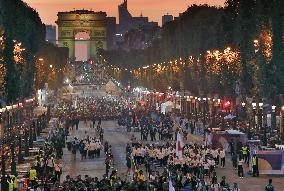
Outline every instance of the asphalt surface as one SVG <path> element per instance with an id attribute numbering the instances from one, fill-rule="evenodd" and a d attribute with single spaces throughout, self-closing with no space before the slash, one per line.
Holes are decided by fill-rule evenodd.
<path id="1" fill-rule="evenodd" d="M 238 183 L 239 187 L 242 191 L 264 191 L 264 188 L 267 183 L 269 178 L 273 178 L 273 184 L 275 187 L 275 191 L 284 191 L 284 177 L 268 176 L 252 177 L 247 173 L 249 169 L 245 168 L 245 177 L 242 179 L 237 176 L 237 170 L 233 169 L 231 161 L 228 155 L 226 159 L 226 164 L 225 168 L 217 168 L 217 174 L 219 183 L 222 176 L 226 176 L 227 182 L 232 186 L 234 182 Z M 140 133 L 128 133 L 123 129 L 118 127 L 116 121 L 103 121 L 102 126 L 104 130 L 104 140 L 106 140 L 112 145 L 112 149 L 114 157 L 114 164 L 113 169 L 118 170 L 119 174 L 125 178 L 131 178 L 123 175 L 126 171 L 125 158 L 125 146 L 130 140 L 131 135 L 134 134 L 139 140 L 140 136 Z M 75 160 L 72 159 L 71 154 L 67 149 L 64 149 L 63 164 L 63 172 L 61 180 L 63 180 L 67 174 L 73 177 L 80 175 L 82 176 L 87 175 L 100 178 L 105 174 L 105 163 L 104 165 L 105 157 L 103 151 L 100 158 L 81 160 L 81 156 L 78 152 Z M 95 130 L 88 128 L 90 122 L 85 126 L 83 122 L 80 122 L 78 131 L 74 130 L 70 133 L 80 139 L 87 136 L 96 136 Z M 194 135 L 189 135 L 188 141 L 198 142 L 202 142 L 202 137 Z"/>

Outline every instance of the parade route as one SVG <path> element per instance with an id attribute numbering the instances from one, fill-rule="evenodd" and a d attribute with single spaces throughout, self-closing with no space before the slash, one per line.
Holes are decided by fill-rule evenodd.
<path id="1" fill-rule="evenodd" d="M 118 174 L 122 175 L 126 172 L 125 157 L 125 147 L 128 142 L 130 142 L 130 136 L 134 134 L 138 141 L 140 137 L 140 132 L 130 133 L 126 132 L 125 129 L 119 128 L 116 121 L 102 121 L 102 126 L 104 130 L 104 140 L 107 140 L 112 147 L 112 151 L 114 156 L 114 169 L 118 170 Z M 72 178 L 78 175 L 84 176 L 87 175 L 94 177 L 102 178 L 102 175 L 105 174 L 105 156 L 103 151 L 100 158 L 81 160 L 79 152 L 77 152 L 76 159 L 75 161 L 71 159 L 71 153 L 65 147 L 63 158 L 63 173 L 61 179 L 62 182 L 65 179 L 66 175 L 71 175 Z M 218 176 L 218 180 L 221 180 L 222 176 L 226 176 L 226 179 L 232 186 L 235 181 L 239 186 L 242 191 L 260 191 L 264 188 L 267 183 L 269 178 L 266 176 L 255 177 L 251 177 L 251 175 L 247 174 L 249 168 L 245 167 L 245 176 L 243 180 L 237 176 L 237 170 L 233 169 L 231 159 L 230 161 L 230 156 L 227 155 L 226 160 L 226 164 L 225 168 L 218 167 L 216 170 Z M 91 122 L 88 122 L 87 129 L 82 121 L 81 121 L 79 125 L 79 131 L 74 130 L 70 132 L 73 136 L 74 135 L 80 139 L 86 137 L 87 135 L 91 136 L 95 136 L 95 129 L 89 128 Z M 283 177 L 273 177 L 273 183 L 277 191 L 281 191 L 284 190 Z M 187 142 L 190 142 L 192 139 L 201 141 L 201 136 L 193 135 L 189 134 Z M 204 178 L 209 181 L 209 177 Z"/>
<path id="2" fill-rule="evenodd" d="M 76 161 L 72 160 L 72 156 L 71 152 L 64 148 L 63 163 L 63 171 L 61 181 L 63 181 L 67 174 L 72 176 L 70 177 L 74 177 L 78 175 L 82 176 L 87 175 L 94 177 L 102 178 L 102 175 L 105 174 L 105 155 L 101 150 L 101 156 L 98 158 L 81 160 L 81 156 L 78 151 L 76 155 Z M 114 156 L 114 169 L 118 170 L 120 174 L 126 172 L 125 159 L 125 147 L 130 138 L 127 134 L 117 130 L 117 123 L 114 121 L 102 121 L 102 126 L 104 130 L 104 141 L 107 140 L 112 147 L 112 151 Z M 74 130 L 70 130 L 70 134 L 75 136 L 80 139 L 84 138 L 88 135 L 92 137 L 96 135 L 95 133 L 95 129 L 89 127 L 90 122 L 88 122 L 87 129 L 82 121 L 79 123 L 79 127 L 78 131 Z"/>

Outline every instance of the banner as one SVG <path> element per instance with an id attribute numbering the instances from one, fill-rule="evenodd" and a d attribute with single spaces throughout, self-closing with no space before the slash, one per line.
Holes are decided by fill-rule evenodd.
<path id="1" fill-rule="evenodd" d="M 278 175 L 284 175 L 284 151 L 282 150 L 260 150 L 256 152 L 256 154 L 258 158 L 259 173 L 261 174 Z"/>

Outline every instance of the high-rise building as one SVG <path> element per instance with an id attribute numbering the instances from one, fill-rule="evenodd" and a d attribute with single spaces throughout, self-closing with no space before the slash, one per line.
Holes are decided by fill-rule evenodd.
<path id="1" fill-rule="evenodd" d="M 144 17 L 141 12 L 141 15 L 137 17 L 133 17 L 129 11 L 128 10 L 127 4 L 127 0 L 123 0 L 122 5 L 121 3 L 118 7 L 119 17 L 119 24 L 117 24 L 116 30 L 115 41 L 118 46 L 127 49 L 142 49 L 146 47 L 151 43 L 147 41 L 149 40 L 147 39 L 153 39 L 156 33 L 155 33 L 159 27 L 157 22 L 149 22 L 149 18 L 148 17 Z M 147 40 L 146 42 L 145 40 L 145 36 Z"/>
<path id="2" fill-rule="evenodd" d="M 126 32 L 132 29 L 136 29 L 149 25 L 153 25 L 153 22 L 149 22 L 149 21 L 148 17 L 144 17 L 141 13 L 141 15 L 137 17 L 133 17 L 128 10 L 127 4 L 127 0 L 123 0 L 123 3 L 118 6 L 119 18 L 119 23 L 117 27 L 117 33 L 120 34 L 124 35 Z"/>
<path id="3" fill-rule="evenodd" d="M 56 26 L 50 25 L 46 25 L 46 41 L 47 41 L 55 45 L 56 45 Z"/>
<path id="4" fill-rule="evenodd" d="M 114 42 L 116 31 L 116 17 L 108 17 L 106 18 L 107 20 L 107 46 L 110 51 L 112 49 L 115 48 L 115 44 Z"/>
<path id="5" fill-rule="evenodd" d="M 171 15 L 167 14 L 163 16 L 162 17 L 162 26 L 163 26 L 167 23 L 172 21 L 173 19 L 174 21 L 174 17 Z"/>

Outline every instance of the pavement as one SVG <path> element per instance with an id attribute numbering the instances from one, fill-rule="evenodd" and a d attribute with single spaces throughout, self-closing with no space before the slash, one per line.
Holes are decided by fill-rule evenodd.
<path id="1" fill-rule="evenodd" d="M 238 183 L 239 187 L 242 191 L 264 191 L 264 188 L 267 183 L 269 178 L 273 178 L 273 184 L 275 187 L 275 191 L 284 191 L 284 178 L 275 176 L 267 176 L 263 175 L 259 177 L 252 177 L 247 173 L 245 173 L 245 177 L 241 180 L 237 175 L 237 170 L 233 169 L 231 160 L 228 155 L 226 159 L 226 164 L 225 168 L 217 168 L 218 183 L 220 182 L 222 176 L 226 176 L 227 182 L 232 186 L 234 182 Z M 114 157 L 114 169 L 117 169 L 120 175 L 122 175 L 126 172 L 125 157 L 125 146 L 130 140 L 131 135 L 134 134 L 137 138 L 138 141 L 140 137 L 140 132 L 134 133 L 128 133 L 125 129 L 119 128 L 116 121 L 103 121 L 102 126 L 104 130 L 104 140 L 106 140 L 112 145 L 112 149 Z M 96 177 L 101 178 L 104 173 L 105 175 L 105 163 L 104 165 L 105 157 L 103 151 L 100 158 L 81 160 L 80 157 L 81 157 L 78 152 L 75 161 L 71 159 L 71 153 L 66 149 L 64 149 L 63 162 L 63 168 L 62 181 L 66 175 L 70 175 L 74 177 L 80 174 L 81 176 L 88 175 L 92 177 Z M 88 128 L 90 122 L 85 126 L 83 122 L 80 122 L 78 131 L 75 130 L 71 131 L 71 134 L 80 138 L 86 137 L 87 135 L 92 136 L 96 136 L 95 130 Z M 202 137 L 200 136 L 188 134 L 188 141 L 202 143 Z M 245 172 L 248 172 L 248 168 L 245 168 Z"/>

